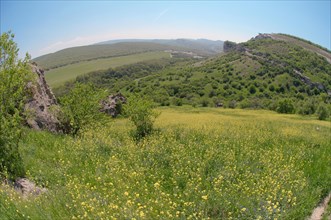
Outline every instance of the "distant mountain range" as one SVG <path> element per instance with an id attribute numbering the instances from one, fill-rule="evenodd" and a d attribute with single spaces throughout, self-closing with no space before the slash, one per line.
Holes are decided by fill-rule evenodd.
<path id="1" fill-rule="evenodd" d="M 119 43 L 128 42 L 146 42 L 179 47 L 182 47 L 190 50 L 203 52 L 207 54 L 215 54 L 219 53 L 223 51 L 223 44 L 224 42 L 219 40 L 213 41 L 215 40 L 201 39 L 186 39 L 183 38 L 179 39 L 125 39 L 111 40 L 98 43 L 95 45 L 106 45 Z"/>

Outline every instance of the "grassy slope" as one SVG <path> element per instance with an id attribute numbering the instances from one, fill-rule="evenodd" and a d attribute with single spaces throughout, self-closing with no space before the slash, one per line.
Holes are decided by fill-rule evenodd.
<path id="1" fill-rule="evenodd" d="M 63 66 L 80 62 L 103 58 L 117 57 L 146 52 L 158 51 L 162 51 L 170 49 L 176 49 L 180 50 L 183 48 L 175 47 L 171 47 L 164 45 L 149 43 L 139 42 L 141 43 L 130 43 L 121 43 L 109 45 L 93 45 L 69 48 L 53 53 L 49 54 L 33 59 L 33 61 L 37 62 L 42 68 L 47 69 L 51 69 Z"/>
<path id="2" fill-rule="evenodd" d="M 43 132 L 28 132 L 28 136 L 22 142 L 22 154 L 28 170 L 28 178 L 35 180 L 40 185 L 46 185 L 50 192 L 35 199 L 20 200 L 14 192 L 0 187 L 0 211 L 1 219 L 24 219 L 28 216 L 34 219 L 69 219 L 76 218 L 98 219 L 105 218 L 132 219 L 201 219 L 209 217 L 216 219 L 305 219 L 324 195 L 331 190 L 331 155 L 329 138 L 331 126 L 329 122 L 318 121 L 293 115 L 281 115 L 267 111 L 203 109 L 181 107 L 159 109 L 162 113 L 155 123 L 160 132 L 138 144 L 134 143 L 128 134 L 132 126 L 126 119 L 119 119 L 101 128 L 88 130 L 82 137 L 75 139 L 65 136 L 56 136 Z"/>
<path id="3" fill-rule="evenodd" d="M 331 63 L 331 55 L 330 51 L 325 51 L 327 50 L 323 48 L 310 42 L 288 35 L 280 34 L 274 34 L 270 35 L 275 39 L 278 40 L 282 40 L 288 42 L 290 42 L 298 46 L 300 46 L 305 48 L 308 50 L 318 54 L 321 56 L 322 56 L 327 59 L 328 62 Z"/>
<path id="4" fill-rule="evenodd" d="M 51 87 L 55 87 L 62 84 L 67 81 L 75 79 L 77 76 L 85 74 L 90 72 L 95 71 L 103 70 L 120 66 L 139 62 L 149 60 L 165 58 L 169 58 L 169 53 L 163 52 L 148 52 L 144 53 L 134 54 L 131 55 L 115 57 L 102 59 L 98 59 L 89 61 L 85 61 L 74 64 L 61 67 L 47 71 L 45 75 L 47 81 Z"/>

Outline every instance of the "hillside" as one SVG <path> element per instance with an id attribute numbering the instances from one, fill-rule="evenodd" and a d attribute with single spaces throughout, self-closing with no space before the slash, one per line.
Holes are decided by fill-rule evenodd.
<path id="1" fill-rule="evenodd" d="M 249 108 L 259 108 L 276 109 L 279 101 L 287 98 L 297 107 L 297 111 L 306 114 L 314 113 L 320 103 L 329 103 L 331 91 L 331 66 L 325 58 L 315 53 L 289 41 L 277 40 L 265 35 L 260 35 L 244 43 L 238 44 L 226 42 L 224 48 L 226 53 L 207 60 L 198 62 L 194 61 L 183 64 L 168 66 L 157 71 L 148 69 L 148 64 L 133 65 L 101 72 L 76 79 L 81 82 L 93 82 L 103 87 L 124 93 L 137 92 L 149 96 L 162 105 L 178 105 L 187 104 L 195 106 L 219 106 Z M 325 50 L 326 55 L 330 54 Z"/>
<path id="2" fill-rule="evenodd" d="M 45 77 L 47 81 L 51 87 L 56 87 L 61 85 L 68 81 L 73 80 L 77 77 L 88 73 L 102 70 L 106 70 L 110 68 L 114 68 L 119 66 L 131 64 L 144 61 L 163 59 L 170 59 L 170 53 L 166 52 L 158 51 L 154 51 L 152 52 L 146 52 L 137 54 L 133 54 L 100 59 L 96 59 L 74 63 L 72 64 L 63 66 L 47 71 Z"/>
<path id="3" fill-rule="evenodd" d="M 192 52 L 192 55 L 209 56 L 217 52 L 210 50 L 219 50 L 222 45 L 220 42 L 216 42 L 205 40 L 206 43 L 202 40 L 198 42 L 185 40 L 154 40 L 150 41 L 134 41 L 130 42 L 126 41 L 114 41 L 107 43 L 69 48 L 53 53 L 41 56 L 32 60 L 42 67 L 47 70 L 65 66 L 85 61 L 100 59 L 138 54 L 147 52 L 164 51 Z M 220 45 L 219 47 L 214 46 L 216 43 Z"/>
<path id="4" fill-rule="evenodd" d="M 298 46 L 300 46 L 308 50 L 316 53 L 319 55 L 324 57 L 330 64 L 331 62 L 331 51 L 324 48 L 311 42 L 294 36 L 283 34 L 272 34 L 270 35 L 273 39 L 280 40 L 290 42 Z"/>

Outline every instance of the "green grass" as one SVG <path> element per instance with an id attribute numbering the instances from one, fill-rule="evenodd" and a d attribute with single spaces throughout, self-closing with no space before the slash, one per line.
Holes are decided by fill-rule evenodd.
<path id="1" fill-rule="evenodd" d="M 46 132 L 27 131 L 27 135 L 21 142 L 22 155 L 28 171 L 28 178 L 48 188 L 49 192 L 36 198 L 30 197 L 25 200 L 19 199 L 16 193 L 5 187 L 0 187 L 0 219 L 85 219 L 231 219 L 305 219 L 322 198 L 331 190 L 331 164 L 330 122 L 320 121 L 296 115 L 283 115 L 268 111 L 239 110 L 186 107 L 160 108 L 161 115 L 156 121 L 157 132 L 140 143 L 133 141 L 129 134 L 133 127 L 127 119 L 118 119 L 104 123 L 103 127 L 96 129 L 87 129 L 83 135 L 77 138 L 50 134 Z"/>
<path id="2" fill-rule="evenodd" d="M 127 64 L 131 64 L 143 61 L 150 60 L 165 58 L 170 58 L 169 53 L 163 52 L 147 52 L 145 53 L 135 54 L 131 55 L 116 57 L 102 59 L 98 59 L 89 61 L 85 61 L 50 70 L 45 73 L 46 80 L 51 87 L 55 87 L 60 85 L 67 81 L 74 80 L 78 76 L 94 71 L 105 70 L 109 68 L 113 68 Z"/>

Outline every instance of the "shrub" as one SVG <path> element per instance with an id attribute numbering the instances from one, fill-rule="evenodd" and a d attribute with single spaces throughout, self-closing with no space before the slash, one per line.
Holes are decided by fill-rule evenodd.
<path id="1" fill-rule="evenodd" d="M 302 102 L 300 102 L 300 106 L 298 112 L 299 114 L 306 115 L 311 115 L 315 113 L 317 109 L 317 105 L 318 105 L 317 101 L 313 99 L 310 100 Z"/>
<path id="2" fill-rule="evenodd" d="M 27 81 L 32 79 L 31 69 L 29 66 L 29 55 L 27 54 L 23 60 L 18 59 L 18 49 L 16 43 L 13 41 L 14 35 L 9 32 L 1 34 L 0 47 L 1 51 L 0 56 L 0 121 L 0 176 L 7 176 L 11 179 L 24 176 L 25 172 L 23 164 L 19 151 L 19 143 L 22 133 L 22 123 L 23 107 L 26 96 L 25 88 Z"/>
<path id="3" fill-rule="evenodd" d="M 231 100 L 228 104 L 228 107 L 234 109 L 235 109 L 237 104 L 235 100 Z"/>
<path id="4" fill-rule="evenodd" d="M 95 88 L 92 84 L 85 84 L 77 83 L 72 90 L 68 94 L 64 96 L 59 100 L 62 106 L 62 111 L 60 117 L 63 132 L 75 136 L 79 133 L 82 128 L 87 126 L 96 125 L 104 119 L 105 114 L 100 112 L 100 102 L 106 95 L 105 91 L 100 90 Z"/>
<path id="5" fill-rule="evenodd" d="M 134 138 L 134 139 L 139 140 L 152 133 L 153 129 L 153 125 L 156 118 L 158 117 L 159 113 L 155 112 L 154 107 L 155 109 L 155 106 L 153 102 L 147 99 L 145 99 L 137 95 L 132 95 L 132 96 L 128 98 L 127 104 L 124 107 L 124 111 L 125 113 L 128 117 L 131 122 L 135 125 L 136 129 L 132 134 Z"/>
<path id="6" fill-rule="evenodd" d="M 251 85 L 249 91 L 251 94 L 255 94 L 256 93 L 256 89 L 255 86 Z"/>
<path id="7" fill-rule="evenodd" d="M 293 105 L 291 100 L 287 99 L 285 99 L 278 102 L 278 107 L 276 109 L 277 112 L 282 113 L 289 114 L 293 114 L 295 112 L 294 105 Z"/>
<path id="8" fill-rule="evenodd" d="M 182 106 L 183 104 L 182 99 L 178 98 L 175 97 L 173 100 L 173 105 L 178 106 Z"/>
<path id="9" fill-rule="evenodd" d="M 209 100 L 205 98 L 201 100 L 201 106 L 204 107 L 208 107 L 209 103 Z"/>
<path id="10" fill-rule="evenodd" d="M 320 105 L 317 110 L 318 118 L 320 120 L 326 120 L 329 116 L 329 112 L 325 105 Z"/>

